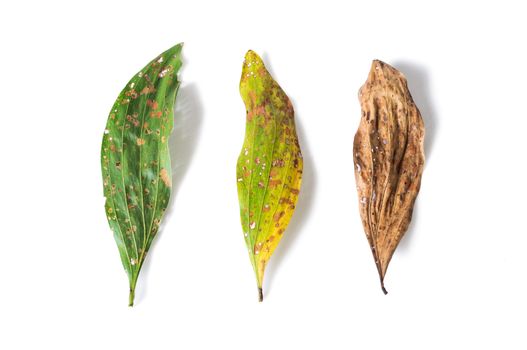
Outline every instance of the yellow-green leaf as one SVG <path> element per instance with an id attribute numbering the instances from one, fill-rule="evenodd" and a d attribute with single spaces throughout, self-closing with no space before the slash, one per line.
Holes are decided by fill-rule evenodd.
<path id="1" fill-rule="evenodd" d="M 110 112 L 102 142 L 101 161 L 104 189 L 106 214 L 121 256 L 121 260 L 129 279 L 130 288 L 129 305 L 133 305 L 136 282 L 143 263 L 152 242 L 157 232 L 170 198 L 171 188 L 171 166 L 168 142 L 173 126 L 173 109 L 179 84 L 177 73 L 182 64 L 181 59 L 182 44 L 178 44 L 155 58 L 131 79 L 119 95 Z"/>
<path id="2" fill-rule="evenodd" d="M 303 162 L 295 127 L 293 107 L 288 97 L 268 72 L 259 56 L 252 51 L 248 51 L 245 57 L 240 84 L 240 93 L 246 108 L 246 126 L 244 143 L 237 164 L 237 182 L 242 228 L 250 259 L 256 276 L 259 294 L 259 301 L 263 300 L 262 284 L 266 265 L 283 235 L 294 211 L 301 185 Z"/>

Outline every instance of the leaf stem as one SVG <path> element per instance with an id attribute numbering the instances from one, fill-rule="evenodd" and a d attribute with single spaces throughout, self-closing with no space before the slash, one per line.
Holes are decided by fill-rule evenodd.
<path id="1" fill-rule="evenodd" d="M 382 278 L 381 280 L 381 287 L 384 294 L 387 295 L 388 293 L 388 292 L 385 288 L 384 284 L 384 280 Z"/>
<path id="2" fill-rule="evenodd" d="M 129 295 L 129 305 L 127 306 L 132 307 L 133 307 L 135 295 L 135 290 L 132 288 L 130 288 Z"/>
<path id="3" fill-rule="evenodd" d="M 137 273 L 133 275 L 131 282 L 130 280 L 129 298 L 129 302 L 128 306 L 133 308 L 135 296 L 135 289 L 138 277 L 139 272 L 137 272 Z"/>
<path id="4" fill-rule="evenodd" d="M 259 302 L 263 302 L 263 291 L 262 287 L 258 287 L 258 296 Z"/>

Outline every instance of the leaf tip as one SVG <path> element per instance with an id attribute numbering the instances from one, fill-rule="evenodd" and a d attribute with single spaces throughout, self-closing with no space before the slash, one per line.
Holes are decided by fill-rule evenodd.
<path id="1" fill-rule="evenodd" d="M 240 90 L 242 94 L 242 97 L 249 93 L 248 89 L 253 90 L 255 89 L 254 85 L 261 84 L 261 79 L 268 76 L 269 74 L 265 67 L 263 61 L 258 54 L 251 50 L 248 50 L 244 58 L 241 77 L 240 82 Z"/>
<path id="2" fill-rule="evenodd" d="M 259 55 L 254 51 L 250 49 L 246 52 L 245 59 L 248 60 L 255 59 L 260 59 Z"/>
<path id="3" fill-rule="evenodd" d="M 383 61 L 378 59 L 374 59 L 371 66 L 370 73 L 370 77 L 375 77 L 378 79 L 382 77 L 384 79 L 396 79 L 401 78 L 406 81 L 405 75 L 398 70 L 392 66 Z M 371 80 L 376 80 L 371 78 Z"/>
<path id="4" fill-rule="evenodd" d="M 258 298 L 259 302 L 263 302 L 263 289 L 260 287 L 258 287 Z"/>
<path id="5" fill-rule="evenodd" d="M 256 69 L 260 68 L 260 66 L 264 66 L 263 61 L 259 55 L 255 52 L 252 50 L 248 50 L 244 58 L 244 68 L 250 70 L 250 71 Z"/>

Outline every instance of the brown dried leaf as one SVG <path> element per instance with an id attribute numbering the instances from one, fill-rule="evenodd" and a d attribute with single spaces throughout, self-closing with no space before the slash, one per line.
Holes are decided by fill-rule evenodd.
<path id="1" fill-rule="evenodd" d="M 406 80 L 402 73 L 382 61 L 374 60 L 367 81 L 358 92 L 362 111 L 361 122 L 354 139 L 354 152 L 355 174 L 359 199 L 360 214 L 366 235 L 372 251 L 379 274 L 382 289 L 385 294 L 384 279 L 388 265 L 397 246 L 408 227 L 411 220 L 414 203 L 419 191 L 424 162 L 424 125 L 420 113 L 415 104 L 408 89 Z"/>

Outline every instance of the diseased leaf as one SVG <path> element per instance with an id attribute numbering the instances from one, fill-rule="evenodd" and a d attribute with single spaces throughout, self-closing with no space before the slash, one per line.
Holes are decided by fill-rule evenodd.
<path id="1" fill-rule="evenodd" d="M 118 247 L 123 266 L 128 275 L 130 287 L 129 306 L 133 305 L 136 282 L 143 263 L 158 229 L 169 201 L 171 190 L 171 165 L 168 144 L 168 140 L 173 127 L 173 109 L 179 84 L 177 74 L 182 64 L 181 59 L 182 44 L 178 44 L 158 56 L 133 77 L 119 95 L 110 112 L 102 142 L 101 158 L 106 212 L 109 224 Z"/>
<path id="2" fill-rule="evenodd" d="M 383 62 L 375 60 L 372 64 L 368 79 L 359 92 L 362 115 L 360 125 L 354 139 L 354 160 L 360 212 L 364 229 L 373 254 L 380 278 L 382 290 L 386 294 L 384 279 L 388 265 L 397 246 L 407 229 L 411 219 L 414 203 L 419 191 L 424 162 L 424 125 L 419 111 L 414 103 L 407 86 L 407 82 L 404 76 L 394 68 Z"/>
<path id="3" fill-rule="evenodd" d="M 237 163 L 237 183 L 242 227 L 251 262 L 256 276 L 259 294 L 259 301 L 263 300 L 262 284 L 266 265 L 282 236 L 293 214 L 301 185 L 303 162 L 295 127 L 293 107 L 287 96 L 266 69 L 260 57 L 252 51 L 248 51 L 245 57 L 240 84 L 240 92 L 246 108 L 246 127 L 244 144 Z"/>

